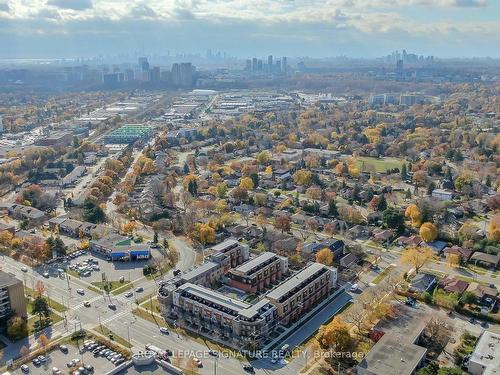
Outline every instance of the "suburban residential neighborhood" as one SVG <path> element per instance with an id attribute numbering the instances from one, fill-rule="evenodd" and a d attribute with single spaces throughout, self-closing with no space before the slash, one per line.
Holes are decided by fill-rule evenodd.
<path id="1" fill-rule="evenodd" d="M 0 92 L 0 136 L 0 365 L 4 374 L 227 374 L 492 375 L 500 373 L 500 132 L 500 90 L 497 67 L 471 65 L 466 76 L 455 75 L 453 64 L 415 57 L 406 69 L 399 64 L 362 61 L 333 73 L 321 64 L 312 69 L 291 60 L 246 61 L 244 70 L 197 71 L 190 63 L 173 64 L 172 71 L 155 69 L 144 56 L 132 65 L 144 77 L 133 85 L 134 69 L 120 71 L 120 65 L 102 69 L 103 85 L 60 94 Z M 498 78 L 488 80 L 485 71 Z"/>

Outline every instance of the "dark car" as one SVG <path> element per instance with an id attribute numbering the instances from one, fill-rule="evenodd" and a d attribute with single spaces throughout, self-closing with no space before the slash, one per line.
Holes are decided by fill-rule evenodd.
<path id="1" fill-rule="evenodd" d="M 173 275 L 176 276 L 180 274 L 182 272 L 180 270 L 176 269 L 173 271 Z"/>
<path id="2" fill-rule="evenodd" d="M 253 373 L 256 371 L 254 369 L 253 366 L 249 365 L 245 365 L 243 368 L 246 372 Z"/>

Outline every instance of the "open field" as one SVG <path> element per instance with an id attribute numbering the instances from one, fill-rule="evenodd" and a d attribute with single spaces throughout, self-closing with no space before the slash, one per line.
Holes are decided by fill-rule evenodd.
<path id="1" fill-rule="evenodd" d="M 384 172 L 388 169 L 392 169 L 396 168 L 401 169 L 402 165 L 405 161 L 403 159 L 395 158 L 384 158 L 362 157 L 357 158 L 359 167 L 361 171 L 370 171 L 374 168 L 376 172 Z"/>

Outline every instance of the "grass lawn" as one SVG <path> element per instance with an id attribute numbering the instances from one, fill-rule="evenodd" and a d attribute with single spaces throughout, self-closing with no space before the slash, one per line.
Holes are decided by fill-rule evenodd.
<path id="1" fill-rule="evenodd" d="M 467 268 L 473 272 L 479 275 L 484 275 L 489 271 L 484 268 L 472 264 L 468 264 L 466 268 L 467 270 Z"/>
<path id="2" fill-rule="evenodd" d="M 141 304 L 141 306 L 149 311 L 151 311 L 155 313 L 159 313 L 160 311 L 160 306 L 158 301 L 157 298 L 148 299 L 146 301 Z"/>
<path id="3" fill-rule="evenodd" d="M 161 272 L 158 270 L 157 272 L 145 276 L 147 280 L 152 280 L 166 274 L 166 273 L 172 269 L 172 266 L 168 263 L 161 266 Z"/>
<path id="4" fill-rule="evenodd" d="M 45 296 L 43 297 L 47 299 L 50 308 L 51 308 L 56 311 L 61 313 L 68 310 L 67 307 L 56 301 L 52 299 Z M 31 302 L 31 297 L 35 294 L 30 288 L 30 290 L 26 292 L 27 300 L 27 307 L 28 313 L 31 313 L 31 307 L 32 309 Z"/>
<path id="5" fill-rule="evenodd" d="M 39 321 L 39 317 L 37 316 L 33 316 L 28 319 L 28 329 L 30 333 L 30 334 L 36 332 L 34 329 L 34 325 L 36 321 Z M 50 313 L 50 318 L 52 321 L 51 325 L 53 325 L 58 322 L 63 320 L 64 318 L 52 311 Z"/>
<path id="6" fill-rule="evenodd" d="M 146 311 L 141 308 L 136 308 L 131 312 L 135 315 L 141 318 L 159 326 L 162 326 L 167 327 L 171 329 L 173 327 L 171 327 L 165 322 L 163 318 L 158 317 Z"/>
<path id="7" fill-rule="evenodd" d="M 72 277 L 78 278 L 79 280 L 80 276 L 79 273 L 77 271 L 73 270 L 72 270 L 68 268 L 66 271 L 66 273 Z"/>
<path id="8" fill-rule="evenodd" d="M 383 280 L 392 270 L 394 268 L 393 266 L 389 266 L 385 269 L 372 280 L 372 282 L 373 284 L 377 284 Z"/>
<path id="9" fill-rule="evenodd" d="M 133 288 L 133 284 L 131 282 L 127 281 L 126 281 L 122 283 L 119 281 L 108 281 L 111 285 L 111 291 L 110 289 L 111 294 L 116 295 L 131 289 Z M 93 291 L 101 292 L 104 288 L 104 282 L 92 282 L 91 284 L 97 288 L 98 289 Z M 90 288 L 89 286 L 89 289 L 94 290 Z"/>
<path id="10" fill-rule="evenodd" d="M 119 344 L 127 348 L 131 348 L 132 346 L 127 340 L 116 334 L 103 325 L 101 325 L 96 327 L 95 326 L 94 330 L 99 333 L 108 338 L 110 339 L 108 340 L 114 341 Z M 113 339 L 109 338 L 109 334 L 113 335 Z"/>
<path id="11" fill-rule="evenodd" d="M 404 159 L 392 158 L 384 158 L 362 157 L 357 158 L 360 170 L 365 171 L 370 171 L 373 167 L 377 173 L 386 172 L 387 169 L 392 169 L 397 168 L 401 169 L 403 162 L 404 164 Z"/>

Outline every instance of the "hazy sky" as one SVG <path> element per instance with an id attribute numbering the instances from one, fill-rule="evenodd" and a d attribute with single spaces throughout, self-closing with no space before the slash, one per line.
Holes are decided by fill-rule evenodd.
<path id="1" fill-rule="evenodd" d="M 264 56 L 268 54 L 294 56 L 335 56 L 340 55 L 377 57 L 402 48 L 420 54 L 442 56 L 485 56 L 500 57 L 500 0 L 186 0 L 0 0 L 0 57 L 72 57 L 134 52 L 166 54 L 167 49 L 173 52 L 203 52 L 207 49 L 222 50 L 240 57 L 253 55 Z"/>

